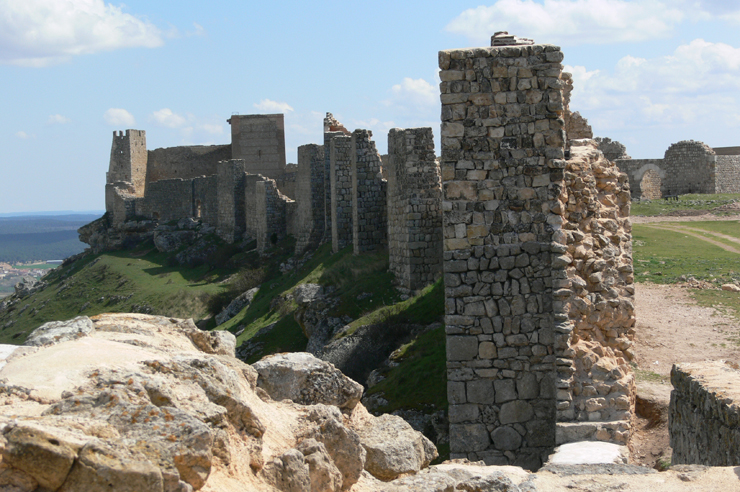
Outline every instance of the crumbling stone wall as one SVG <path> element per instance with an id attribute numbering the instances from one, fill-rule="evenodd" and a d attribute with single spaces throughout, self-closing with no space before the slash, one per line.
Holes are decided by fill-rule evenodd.
<path id="1" fill-rule="evenodd" d="M 652 200 L 661 198 L 662 196 L 661 189 L 662 181 L 658 172 L 652 169 L 648 169 L 644 174 L 639 186 L 639 196 L 644 199 Z"/>
<path id="2" fill-rule="evenodd" d="M 324 121 L 324 139 L 325 159 L 324 176 L 325 182 L 324 186 L 325 194 L 324 208 L 325 216 L 325 229 L 324 240 L 332 240 L 333 229 L 332 224 L 332 198 L 331 189 L 331 165 L 330 144 L 332 139 L 336 137 L 350 136 L 351 132 L 340 123 L 331 113 L 327 112 Z"/>
<path id="3" fill-rule="evenodd" d="M 245 160 L 246 165 L 245 170 L 252 174 L 258 174 L 275 179 L 279 178 L 285 171 L 286 162 L 285 147 L 284 114 L 270 114 L 268 115 L 234 115 L 227 121 L 231 124 L 232 147 L 232 158 Z"/>
<path id="4" fill-rule="evenodd" d="M 296 193 L 297 202 L 296 219 L 296 237 L 295 254 L 301 254 L 309 247 L 315 248 L 322 239 L 325 229 L 325 214 L 324 210 L 325 196 L 325 187 L 324 170 L 325 164 L 324 147 L 314 144 L 309 144 L 298 147 L 298 178 Z"/>
<path id="5" fill-rule="evenodd" d="M 355 254 L 376 250 L 386 245 L 387 241 L 387 207 L 386 203 L 387 181 L 383 180 L 381 174 L 380 156 L 371 138 L 373 132 L 359 129 L 352 132 L 351 143 L 352 206 L 353 248 Z"/>
<path id="6" fill-rule="evenodd" d="M 441 274 L 442 244 L 441 180 L 439 167 L 434 151 L 432 128 L 415 128 L 411 129 L 392 129 L 388 136 L 388 157 L 386 161 L 386 174 L 388 178 L 388 223 L 389 269 L 395 276 L 399 286 L 410 291 L 418 290 L 433 282 Z"/>
<path id="7" fill-rule="evenodd" d="M 439 52 L 442 112 L 442 165 L 444 228 L 444 262 L 448 390 L 451 457 L 485 461 L 489 464 L 517 464 L 531 469 L 539 467 L 555 445 L 556 403 L 555 385 L 557 361 L 555 323 L 569 320 L 563 305 L 555 305 L 552 295 L 555 280 L 567 281 L 566 262 L 559 257 L 567 250 L 562 216 L 552 211 L 563 188 L 565 143 L 562 68 L 563 55 L 558 47 L 547 45 L 517 45 L 443 51 Z"/>
<path id="8" fill-rule="evenodd" d="M 276 182 L 281 193 L 286 196 L 294 200 L 295 200 L 296 194 L 297 164 L 288 163 L 286 166 L 284 174 L 277 178 Z"/>
<path id="9" fill-rule="evenodd" d="M 258 235 L 262 233 L 264 227 L 262 223 L 263 218 L 258 215 L 257 210 L 256 187 L 256 183 L 265 179 L 263 176 L 253 174 L 245 173 L 244 180 L 245 220 L 245 235 L 256 241 Z"/>
<path id="10" fill-rule="evenodd" d="M 669 425 L 670 445 L 673 449 L 672 464 L 696 464 L 712 466 L 740 466 L 740 392 L 740 371 L 736 363 L 728 361 L 708 361 L 706 362 L 674 365 L 671 372 L 671 382 L 674 388 L 671 394 L 669 409 Z"/>
<path id="11" fill-rule="evenodd" d="M 657 179 L 661 181 L 666 178 L 667 169 L 666 162 L 662 159 L 616 159 L 615 162 L 621 172 L 627 174 L 630 187 L 633 198 L 647 199 L 662 198 L 662 192 L 660 189 L 656 192 L 651 183 Z M 647 188 L 650 192 L 650 196 L 647 195 L 643 196 L 641 192 L 643 188 L 642 182 L 646 174 L 652 170 L 652 176 L 648 176 Z"/>
<path id="12" fill-rule="evenodd" d="M 613 141 L 609 138 L 596 137 L 594 138 L 599 150 L 603 153 L 605 158 L 613 162 L 619 159 L 631 159 L 631 157 L 627 154 L 626 147 L 618 141 Z"/>
<path id="13" fill-rule="evenodd" d="M 351 156 L 352 150 L 351 137 L 343 135 L 332 136 L 330 143 L 330 160 L 331 226 L 332 249 L 335 253 L 352 243 L 353 228 L 352 223 L 352 189 L 351 166 L 352 160 Z"/>
<path id="14" fill-rule="evenodd" d="M 188 179 L 217 174 L 217 166 L 220 161 L 232 159 L 231 144 L 225 145 L 201 146 L 185 146 L 155 149 L 147 152 L 146 171 L 146 183 L 167 179 Z"/>
<path id="15" fill-rule="evenodd" d="M 587 120 L 578 112 L 572 113 L 569 106 L 573 85 L 572 75 L 567 72 L 563 72 L 561 79 L 564 83 L 563 92 L 564 106 L 565 110 L 563 115 L 565 124 L 565 130 L 568 140 L 579 139 L 593 139 L 593 131 Z"/>
<path id="16" fill-rule="evenodd" d="M 204 223 L 211 224 L 215 226 L 218 222 L 218 183 L 217 176 L 210 176 L 193 179 L 193 211 L 191 217 Z"/>
<path id="17" fill-rule="evenodd" d="M 257 241 L 257 251 L 262 252 L 280 240 L 284 238 L 287 230 L 286 221 L 286 206 L 291 200 L 280 193 L 277 187 L 276 181 L 269 178 L 265 178 L 255 182 L 255 201 L 256 205 L 255 210 L 256 226 L 255 237 Z"/>
<path id="18" fill-rule="evenodd" d="M 635 330 L 631 229 L 629 214 L 631 201 L 627 176 L 619 171 L 615 165 L 604 157 L 593 140 L 571 141 L 571 156 L 566 164 L 564 185 L 551 210 L 562 218 L 562 229 L 554 234 L 556 255 L 552 263 L 565 265 L 565 278 L 552 277 L 554 312 L 566 312 L 568 320 L 555 320 L 555 354 L 557 358 L 557 400 L 558 420 L 562 422 L 616 422 L 594 437 L 599 440 L 626 443 L 629 437 L 630 417 L 634 410 L 635 396 L 634 376 L 628 364 L 634 355 L 631 348 Z"/>
<path id="19" fill-rule="evenodd" d="M 245 212 L 245 197 L 243 192 L 245 184 L 245 171 L 246 163 L 238 158 L 225 161 L 218 162 L 217 186 L 218 208 L 217 235 L 229 244 L 239 240 L 244 232 L 246 219 Z"/>
<path id="20" fill-rule="evenodd" d="M 691 193 L 715 193 L 715 155 L 713 150 L 705 144 L 697 141 L 690 140 L 688 141 L 681 141 L 670 146 L 666 151 L 664 158 L 667 173 L 662 182 L 663 195 L 677 195 Z"/>

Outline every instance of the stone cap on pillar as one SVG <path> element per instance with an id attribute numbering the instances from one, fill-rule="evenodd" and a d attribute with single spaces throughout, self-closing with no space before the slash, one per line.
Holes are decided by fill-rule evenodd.
<path id="1" fill-rule="evenodd" d="M 515 35 L 511 35 L 506 31 L 501 31 L 495 33 L 491 38 L 491 47 L 508 46 L 531 45 L 535 44 L 534 40 L 526 38 L 519 38 Z"/>

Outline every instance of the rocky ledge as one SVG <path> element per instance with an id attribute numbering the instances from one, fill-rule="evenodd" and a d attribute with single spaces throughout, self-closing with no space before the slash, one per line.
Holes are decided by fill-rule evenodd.
<path id="1" fill-rule="evenodd" d="M 0 346 L 0 492 L 60 491 L 165 492 L 313 491 L 521 491 L 575 489 L 597 482 L 620 483 L 622 490 L 704 490 L 699 484 L 733 488 L 738 480 L 732 469 L 715 469 L 709 483 L 706 467 L 675 473 L 613 476 L 620 471 L 613 467 L 607 470 L 571 467 L 561 473 L 556 466 L 531 475 L 520 468 L 451 462 L 429 467 L 438 452 L 428 440 L 398 416 L 371 416 L 360 402 L 363 388 L 330 364 L 305 353 L 274 355 L 250 366 L 234 358 L 235 338 L 228 332 L 202 332 L 191 321 L 136 314 L 110 314 L 45 324 L 33 333 L 25 346 Z"/>

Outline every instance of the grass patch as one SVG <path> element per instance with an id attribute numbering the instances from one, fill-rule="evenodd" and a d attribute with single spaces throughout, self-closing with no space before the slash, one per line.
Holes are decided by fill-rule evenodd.
<path id="1" fill-rule="evenodd" d="M 37 264 L 23 265 L 14 265 L 13 268 L 21 270 L 32 270 L 30 269 L 48 270 L 53 269 L 59 266 L 58 264 L 38 263 Z"/>
<path id="2" fill-rule="evenodd" d="M 447 391 L 445 337 L 445 327 L 441 326 L 435 329 L 423 333 L 396 353 L 395 361 L 399 364 L 389 370 L 385 379 L 368 390 L 368 395 L 382 392 L 390 404 L 376 409 L 383 412 L 392 412 L 399 409 L 413 409 L 423 411 L 430 408 L 439 409 L 447 409 Z"/>
<path id="3" fill-rule="evenodd" d="M 639 368 L 634 364 L 632 364 L 635 376 L 637 382 L 645 382 L 666 384 L 670 382 L 670 377 L 661 375 L 650 370 L 644 370 Z"/>
<path id="4" fill-rule="evenodd" d="M 265 334 L 253 338 L 253 342 L 264 344 L 260 352 L 250 357 L 246 362 L 251 365 L 267 355 L 284 352 L 296 352 L 305 351 L 308 341 L 299 325 L 295 320 L 291 314 L 280 319 L 272 329 Z"/>
<path id="5" fill-rule="evenodd" d="M 635 224 L 632 229 L 635 277 L 636 282 L 649 281 L 662 284 L 680 282 L 690 275 L 700 280 L 713 281 L 724 283 L 740 280 L 740 255 L 726 251 L 721 248 L 680 232 L 654 228 L 644 224 Z"/>
<path id="6" fill-rule="evenodd" d="M 665 200 L 663 199 L 634 202 L 631 206 L 631 215 L 653 216 L 668 215 L 686 210 L 695 211 L 709 211 L 721 206 L 733 203 L 740 201 L 740 194 L 689 194 L 682 195 L 676 200 Z M 726 213 L 720 212 L 715 212 L 716 215 L 726 215 Z"/>

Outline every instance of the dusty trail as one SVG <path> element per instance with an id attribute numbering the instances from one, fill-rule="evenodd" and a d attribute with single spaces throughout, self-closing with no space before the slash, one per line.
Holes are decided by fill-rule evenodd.
<path id="1" fill-rule="evenodd" d="M 730 236 L 721 235 L 699 229 L 691 228 L 683 226 L 674 225 L 670 226 L 666 225 L 652 225 L 645 225 L 650 228 L 675 232 L 680 232 L 716 246 L 726 251 L 737 254 L 740 254 L 740 249 L 737 249 L 719 241 L 714 240 L 703 235 L 703 234 L 709 234 L 718 237 L 730 238 L 735 242 L 740 242 Z M 697 231 L 703 233 L 701 234 L 691 231 Z"/>

